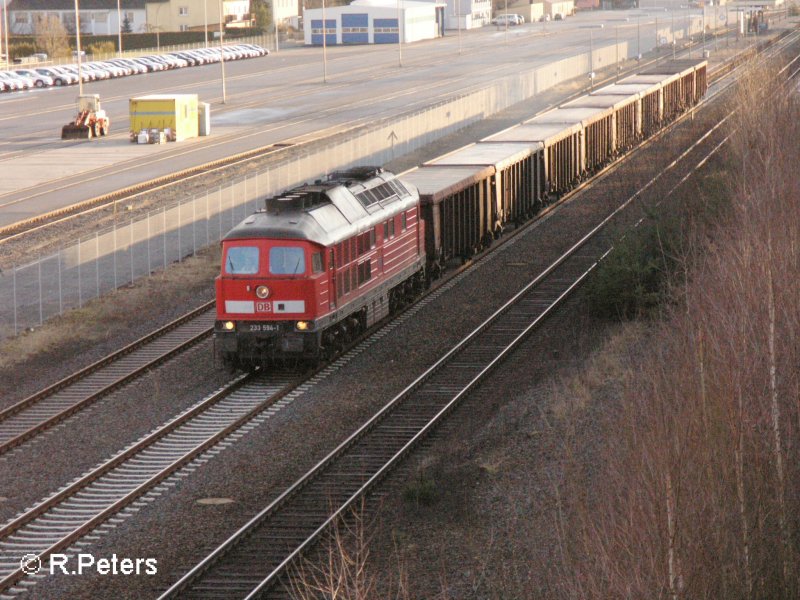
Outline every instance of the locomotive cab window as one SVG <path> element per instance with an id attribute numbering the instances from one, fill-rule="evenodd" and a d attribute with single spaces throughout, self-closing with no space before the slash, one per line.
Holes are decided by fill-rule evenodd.
<path id="1" fill-rule="evenodd" d="M 227 255 L 225 262 L 225 271 L 227 274 L 250 275 L 258 273 L 259 269 L 259 251 L 258 247 L 240 246 L 228 248 Z"/>
<path id="2" fill-rule="evenodd" d="M 272 247 L 269 253 L 269 269 L 271 274 L 276 275 L 300 275 L 304 274 L 306 269 L 305 262 L 305 254 L 303 248 L 299 247 Z"/>

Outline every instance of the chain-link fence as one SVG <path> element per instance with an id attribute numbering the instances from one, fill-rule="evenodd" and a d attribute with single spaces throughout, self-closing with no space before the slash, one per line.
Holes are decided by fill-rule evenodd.
<path id="1" fill-rule="evenodd" d="M 413 151 L 564 81 L 586 74 L 592 67 L 612 65 L 618 59 L 633 58 L 634 46 L 623 43 L 594 49 L 591 59 L 587 53 L 501 79 L 485 87 L 447 100 L 419 111 L 341 132 L 324 142 L 315 142 L 302 151 L 298 146 L 284 148 L 285 158 L 269 169 L 128 221 L 120 220 L 109 230 L 100 232 L 56 253 L 24 265 L 4 266 L 0 274 L 0 338 L 17 334 L 63 312 L 179 261 L 218 241 L 236 224 L 262 205 L 262 199 L 304 182 L 321 178 L 332 171 L 359 165 L 383 165 L 396 157 Z"/>

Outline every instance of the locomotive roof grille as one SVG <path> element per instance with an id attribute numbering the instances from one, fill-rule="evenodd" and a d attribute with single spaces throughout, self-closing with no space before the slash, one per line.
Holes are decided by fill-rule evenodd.
<path id="1" fill-rule="evenodd" d="M 381 184 L 375 187 L 364 190 L 355 194 L 360 203 L 367 209 L 377 203 L 384 203 L 408 195 L 407 190 L 393 180 Z"/>

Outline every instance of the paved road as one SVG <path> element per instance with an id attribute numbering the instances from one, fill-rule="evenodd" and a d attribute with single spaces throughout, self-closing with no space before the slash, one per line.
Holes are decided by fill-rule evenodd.
<path id="1" fill-rule="evenodd" d="M 285 48 L 266 57 L 226 63 L 226 101 L 223 105 L 220 64 L 87 84 L 83 93 L 99 93 L 112 122 L 112 136 L 103 140 L 63 142 L 57 139 L 62 125 L 74 115 L 75 86 L 0 96 L 0 227 L 161 175 L 254 148 L 304 136 L 312 136 L 427 106 L 447 96 L 482 87 L 489 79 L 500 78 L 518 70 L 536 67 L 626 39 L 632 47 L 647 51 L 656 44 L 656 22 L 660 30 L 678 27 L 688 18 L 686 8 L 667 13 L 662 7 L 632 11 L 594 12 L 558 22 L 528 24 L 506 30 L 488 27 L 402 47 L 402 69 L 397 46 L 332 47 L 327 50 L 327 82 L 323 82 L 322 50 L 318 48 Z M 212 137 L 161 146 L 137 146 L 128 142 L 128 98 L 151 93 L 194 93 L 212 105 Z"/>

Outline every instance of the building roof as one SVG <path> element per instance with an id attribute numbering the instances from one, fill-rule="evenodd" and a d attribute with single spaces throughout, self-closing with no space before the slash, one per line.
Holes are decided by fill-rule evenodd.
<path id="1" fill-rule="evenodd" d="M 12 0 L 7 7 L 10 12 L 23 10 L 32 11 L 51 11 L 75 10 L 75 0 Z M 79 8 L 82 10 L 117 10 L 117 0 L 80 0 Z M 122 8 L 126 10 L 135 9 L 143 9 L 147 3 L 147 0 L 124 0 Z"/>

